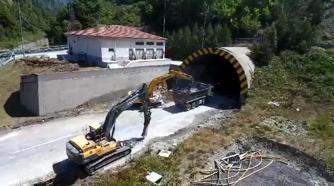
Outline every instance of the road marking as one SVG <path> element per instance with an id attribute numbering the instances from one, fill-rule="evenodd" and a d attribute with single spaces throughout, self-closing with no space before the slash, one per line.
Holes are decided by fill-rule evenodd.
<path id="1" fill-rule="evenodd" d="M 69 135 L 63 136 L 62 137 L 56 138 L 47 142 L 46 142 L 36 145 L 22 149 L 21 149 L 17 151 L 13 152 L 13 154 L 15 154 L 25 151 L 39 147 L 45 145 L 61 140 L 69 137 L 73 136 L 73 134 Z"/>
<path id="2" fill-rule="evenodd" d="M 11 133 L 10 133 L 0 137 L 0 141 L 3 141 L 16 136 L 19 134 L 17 132 L 13 132 Z"/>

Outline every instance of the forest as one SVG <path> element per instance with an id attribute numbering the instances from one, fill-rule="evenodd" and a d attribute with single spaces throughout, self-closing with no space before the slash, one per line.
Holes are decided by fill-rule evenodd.
<path id="1" fill-rule="evenodd" d="M 22 30 L 25 41 L 32 41 L 38 38 L 47 37 L 52 45 L 67 43 L 64 33 L 69 31 L 110 24 L 116 24 L 136 26 L 145 31 L 168 37 L 168 50 L 172 57 L 180 59 L 194 50 L 204 47 L 229 46 L 235 38 L 260 38 L 263 42 L 264 46 L 256 46 L 255 49 L 263 51 L 270 59 L 270 55 L 286 49 L 291 49 L 304 52 L 315 43 L 322 39 L 320 26 L 326 7 L 330 7 L 331 0 L 205 0 L 43 0 L 0 0 L 0 48 L 14 48 L 21 42 L 19 17 L 21 13 Z M 260 53 L 255 58 L 263 59 Z"/>

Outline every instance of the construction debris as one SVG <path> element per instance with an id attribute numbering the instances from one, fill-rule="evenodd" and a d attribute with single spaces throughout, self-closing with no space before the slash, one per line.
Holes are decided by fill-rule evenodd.
<path id="1" fill-rule="evenodd" d="M 278 102 L 273 101 L 269 101 L 268 104 L 268 105 L 272 105 L 278 107 L 280 106 L 280 103 Z"/>
<path id="2" fill-rule="evenodd" d="M 167 158 L 171 155 L 171 151 L 163 150 L 162 150 L 157 154 L 162 157 Z"/>
<path id="3" fill-rule="evenodd" d="M 234 186 L 243 180 L 270 166 L 274 161 L 286 164 L 288 164 L 277 157 L 272 156 L 268 155 L 263 155 L 259 152 L 247 152 L 242 154 L 234 153 L 229 153 L 223 158 L 214 160 L 214 169 L 209 170 L 205 170 L 198 172 L 204 177 L 197 181 L 189 181 L 193 185 L 215 185 L 224 186 L 230 185 Z"/>
<path id="4" fill-rule="evenodd" d="M 152 183 L 156 184 L 160 182 L 162 178 L 162 176 L 155 172 L 150 172 L 145 178 Z"/>
<path id="5" fill-rule="evenodd" d="M 74 63 L 62 62 L 56 59 L 42 58 L 26 58 L 16 61 L 16 63 L 17 65 L 25 67 L 34 69 L 33 73 L 39 74 L 43 73 L 62 72 L 70 72 L 79 71 L 80 69 L 79 65 Z"/>

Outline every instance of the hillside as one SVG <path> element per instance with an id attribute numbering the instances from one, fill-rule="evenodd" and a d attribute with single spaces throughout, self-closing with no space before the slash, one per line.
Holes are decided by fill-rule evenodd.
<path id="1" fill-rule="evenodd" d="M 59 10 L 65 6 L 68 1 L 66 0 L 22 0 L 20 1 L 22 24 L 22 28 L 25 42 L 34 41 L 41 38 L 45 37 L 47 32 L 50 30 L 50 22 L 54 21 L 54 16 Z M 14 0 L 0 0 L 0 48 L 13 48 L 18 45 L 21 41 L 20 29 L 19 14 L 18 1 Z"/>
<path id="2" fill-rule="evenodd" d="M 325 18 L 323 22 L 323 26 L 324 25 L 326 29 L 326 33 L 327 33 L 331 36 L 332 40 L 334 40 L 334 23 L 333 25 L 334 21 L 334 2 L 333 4 L 327 5 L 327 9 L 325 14 Z M 333 42 L 334 44 L 334 41 L 331 42 Z"/>

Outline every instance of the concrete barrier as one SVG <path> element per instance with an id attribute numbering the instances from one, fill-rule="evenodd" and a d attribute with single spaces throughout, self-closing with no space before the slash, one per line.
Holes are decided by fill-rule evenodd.
<path id="1" fill-rule="evenodd" d="M 159 65 L 161 66 L 139 67 L 116 69 L 104 69 L 92 71 L 71 72 L 50 74 L 34 75 L 21 76 L 20 99 L 21 105 L 31 112 L 36 115 L 42 115 L 64 110 L 71 109 L 92 99 L 105 95 L 115 93 L 115 96 L 119 96 L 119 92 L 126 91 L 131 89 L 143 83 L 151 81 L 155 77 L 168 72 L 170 65 Z"/>

